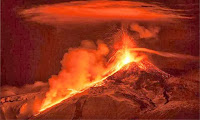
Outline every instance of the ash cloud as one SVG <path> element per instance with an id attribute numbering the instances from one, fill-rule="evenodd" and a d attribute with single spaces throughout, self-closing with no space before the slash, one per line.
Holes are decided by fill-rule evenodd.
<path id="1" fill-rule="evenodd" d="M 50 5 L 45 5 L 37 6 L 32 8 L 21 10 L 20 14 L 28 20 L 37 22 L 41 23 L 54 24 L 60 24 L 68 22 L 73 23 L 98 22 L 107 21 L 118 20 L 145 21 L 167 21 L 173 18 L 187 18 L 174 13 L 176 12 L 175 10 L 159 6 L 154 4 L 150 4 L 141 2 L 125 1 L 102 1 L 98 0 L 100 1 L 76 1 L 61 3 Z"/>

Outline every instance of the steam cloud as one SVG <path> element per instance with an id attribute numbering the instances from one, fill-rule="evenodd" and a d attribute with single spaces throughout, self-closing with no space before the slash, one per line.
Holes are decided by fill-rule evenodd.
<path id="1" fill-rule="evenodd" d="M 71 90 L 75 90 L 79 91 L 83 89 L 86 85 L 97 79 L 101 79 L 106 71 L 106 69 L 105 65 L 106 61 L 105 56 L 108 54 L 109 50 L 106 44 L 105 44 L 101 41 L 97 41 L 96 45 L 94 42 L 87 40 L 83 40 L 80 47 L 76 48 L 70 48 L 68 52 L 64 56 L 61 62 L 62 66 L 61 71 L 57 74 L 59 75 L 53 75 L 49 80 L 49 87 L 47 83 L 39 82 L 34 83 L 36 84 L 30 85 L 26 85 L 21 88 L 6 86 L 3 87 L 1 92 L 1 96 L 8 96 L 28 93 L 47 91 L 45 98 L 42 96 L 38 96 L 34 99 L 27 100 L 27 102 L 23 104 L 22 105 L 19 110 L 19 114 L 16 118 L 25 118 L 29 117 L 38 113 L 42 106 L 44 102 L 47 103 L 52 103 L 68 95 L 71 91 Z"/>
<path id="2" fill-rule="evenodd" d="M 57 24 L 62 24 L 68 22 L 74 23 L 81 22 L 97 22 L 101 21 L 122 20 L 143 21 L 156 21 L 154 20 L 165 21 L 169 20 L 172 18 L 186 18 L 186 17 L 175 14 L 175 10 L 174 10 L 167 8 L 158 6 L 158 5 L 139 2 L 127 1 L 102 1 L 98 0 L 100 1 L 78 1 L 68 2 L 50 5 L 44 5 L 28 9 L 23 10 L 19 13 L 28 20 L 33 21 L 40 22 L 38 23 Z"/>
<path id="3" fill-rule="evenodd" d="M 1 97 L 16 95 L 24 94 L 29 93 L 44 91 L 48 89 L 48 84 L 40 81 L 37 81 L 33 84 L 27 84 L 20 88 L 19 87 L 9 86 L 2 86 L 1 89 Z"/>
<path id="4" fill-rule="evenodd" d="M 157 38 L 157 34 L 159 33 L 160 29 L 159 27 L 151 26 L 147 28 L 145 28 L 145 27 L 135 23 L 132 23 L 130 26 L 130 28 L 131 30 L 139 33 L 140 38 Z"/>
<path id="5" fill-rule="evenodd" d="M 109 50 L 106 45 L 100 41 L 97 42 L 98 47 L 91 41 L 84 40 L 79 48 L 73 48 L 69 49 L 69 52 L 65 54 L 62 61 L 61 60 L 62 68 L 58 75 L 54 76 L 52 76 L 49 80 L 50 89 L 49 90 L 46 95 L 45 102 L 46 103 L 52 103 L 63 98 L 63 97 L 67 95 L 73 90 L 79 91 L 83 89 L 86 85 L 90 83 L 96 79 L 101 78 L 105 72 L 106 69 L 105 64 L 105 56 L 108 54 Z"/>
<path id="6" fill-rule="evenodd" d="M 24 102 L 20 101 L 17 102 L 15 101 L 12 104 L 8 102 L 8 104 L 4 103 L 3 104 L 1 107 L 1 109 L 7 113 L 11 114 L 17 118 L 22 119 L 29 117 L 38 112 L 39 108 L 40 108 L 40 104 L 38 103 L 41 103 L 43 98 L 41 98 L 42 96 L 40 95 L 34 96 L 38 93 L 45 92 L 47 91 L 49 87 L 48 84 L 40 81 L 36 81 L 34 84 L 30 84 L 24 85 L 25 86 L 18 88 L 20 87 L 8 86 L 2 86 L 1 89 L 1 97 L 9 97 L 7 98 L 11 100 L 15 100 L 15 98 L 17 98 L 12 96 L 19 95 L 20 97 L 20 98 L 25 100 Z M 14 110 L 19 110 L 19 114 L 17 116 Z M 9 106 L 13 109 L 7 109 L 10 107 L 7 106 Z M 36 94 L 34 94 L 35 92 Z M 32 98 L 29 98 L 30 97 Z"/>

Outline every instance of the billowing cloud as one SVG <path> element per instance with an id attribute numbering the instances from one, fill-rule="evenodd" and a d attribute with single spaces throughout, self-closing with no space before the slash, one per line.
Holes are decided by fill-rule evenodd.
<path id="1" fill-rule="evenodd" d="M 74 1 L 72 2 L 68 2 L 50 5 L 43 5 L 36 7 L 28 9 L 23 10 L 19 13 L 28 20 L 33 21 L 35 21 L 41 23 L 45 23 L 56 24 L 70 22 L 94 22 L 105 21 L 115 20 L 148 21 L 153 21 L 157 20 L 161 21 L 164 20 L 168 20 L 172 18 L 183 18 L 175 13 L 175 10 L 158 6 L 158 5 L 139 2 L 125 1 Z"/>
<path id="2" fill-rule="evenodd" d="M 150 26 L 147 28 L 136 23 L 132 23 L 130 26 L 130 28 L 131 30 L 139 33 L 140 38 L 156 38 L 158 33 L 160 30 L 160 28 L 155 26 Z"/>
<path id="3" fill-rule="evenodd" d="M 9 86 L 2 86 L 1 89 L 1 97 L 10 96 L 24 94 L 28 93 L 39 92 L 44 91 L 48 89 L 48 83 L 44 83 L 40 81 L 37 81 L 33 84 L 28 84 L 20 88 L 19 87 Z"/>

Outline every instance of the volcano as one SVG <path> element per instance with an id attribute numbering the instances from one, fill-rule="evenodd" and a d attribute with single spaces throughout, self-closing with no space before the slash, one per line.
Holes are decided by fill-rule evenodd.
<path id="1" fill-rule="evenodd" d="M 199 80 L 198 69 L 194 69 L 187 72 L 183 74 L 177 76 L 173 76 L 161 70 L 148 61 L 144 60 L 140 62 L 147 67 L 145 69 L 134 62 L 127 64 L 114 74 L 110 76 L 99 85 L 95 85 L 80 93 L 78 93 L 71 97 L 49 108 L 34 116 L 30 114 L 22 116 L 19 112 L 24 104 L 26 104 L 27 100 L 35 99 L 36 96 L 45 96 L 45 91 L 41 92 L 24 94 L 25 95 L 10 96 L 1 98 L 1 118 L 4 119 L 25 119 L 23 118 L 30 119 L 197 119 L 199 116 L 198 111 L 199 101 Z"/>
<path id="2" fill-rule="evenodd" d="M 105 57 L 109 51 L 106 45 L 102 42 L 97 42 L 95 49 L 85 48 L 87 46 L 93 44 L 89 41 L 83 41 L 80 47 L 69 50 L 69 52 L 65 54 L 61 62 L 62 66 L 61 70 L 58 74 L 53 76 L 49 79 L 48 86 L 42 84 L 40 85 L 35 85 L 34 90 L 25 90 L 30 87 L 26 87 L 21 91 L 33 91 L 20 95 L 8 96 L 1 98 L 1 117 L 4 119 L 181 119 L 186 118 L 191 119 L 198 118 L 199 94 L 199 84 L 198 69 L 190 70 L 178 76 L 171 75 L 154 65 L 145 55 L 138 52 L 137 50 L 144 52 L 147 52 L 167 57 L 173 57 L 184 58 L 195 60 L 199 59 L 195 57 L 186 55 L 162 52 L 152 50 L 144 48 L 139 48 L 135 45 L 133 40 L 126 32 L 122 31 L 120 35 L 122 42 L 118 42 L 117 49 L 114 49 L 108 62 L 104 63 Z M 34 91 L 38 93 L 31 93 Z"/>
<path id="3" fill-rule="evenodd" d="M 175 119 L 198 118 L 198 105 L 199 107 L 198 98 L 199 92 L 197 83 L 199 83 L 198 76 L 198 70 L 194 70 L 184 75 L 177 77 L 172 76 L 157 68 L 152 64 L 146 61 L 141 61 L 150 68 L 144 71 L 139 67 L 134 62 L 126 65 L 120 70 L 111 76 L 106 79 L 103 84 L 97 87 L 92 87 L 88 89 L 81 93 L 77 94 L 46 110 L 35 116 L 31 117 L 31 119 L 141 119 Z"/>
<path id="4" fill-rule="evenodd" d="M 197 2 L 192 3 L 175 1 L 161 2 L 155 0 L 151 2 L 145 1 L 115 0 L 63 1 L 29 2 L 21 1 L 11 5 L 14 8 L 8 10 L 4 8 L 6 12 L 3 12 L 4 30 L 2 31 L 4 35 L 3 48 L 2 65 L 2 76 L 3 84 L 1 88 L 0 119 L 33 119 L 37 120 L 50 119 L 199 119 L 199 113 L 199 41 L 199 33 L 197 25 L 199 24 L 198 11 L 199 6 Z"/>

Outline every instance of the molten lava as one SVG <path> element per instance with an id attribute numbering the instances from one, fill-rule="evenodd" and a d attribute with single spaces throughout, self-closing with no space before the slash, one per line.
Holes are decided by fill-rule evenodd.
<path id="1" fill-rule="evenodd" d="M 161 56 L 170 57 L 186 58 L 193 59 L 198 59 L 192 56 L 171 53 L 154 51 L 155 50 L 150 50 L 146 48 L 138 48 L 135 44 L 133 40 L 129 36 L 129 35 L 123 32 L 122 37 L 120 43 L 117 43 L 115 51 L 116 51 L 110 58 L 105 67 L 104 66 L 103 57 L 108 54 L 108 50 L 105 44 L 99 43 L 97 50 L 85 49 L 75 49 L 65 55 L 62 63 L 63 67 L 61 71 L 58 75 L 53 77 L 49 79 L 50 89 L 46 94 L 46 98 L 44 99 L 40 109 L 39 113 L 73 96 L 86 90 L 91 87 L 95 87 L 103 85 L 103 81 L 121 69 L 126 65 L 132 62 L 134 62 L 140 69 L 145 70 L 150 69 L 142 61 L 146 56 L 139 54 L 139 52 L 146 52 L 156 54 Z M 91 44 L 86 41 L 84 44 Z M 144 60 L 147 61 L 149 60 Z M 157 69 L 159 68 L 154 68 Z"/>
<path id="2" fill-rule="evenodd" d="M 73 87 L 62 90 L 62 87 L 58 90 L 55 91 L 53 87 L 56 87 L 52 85 L 51 84 L 49 92 L 47 92 L 46 97 L 44 100 L 40 110 L 38 111 L 41 112 L 55 105 L 68 98 L 69 98 L 78 93 L 80 93 L 91 87 L 98 86 L 102 85 L 103 81 L 107 78 L 112 75 L 116 72 L 120 70 L 123 66 L 132 62 L 138 62 L 144 58 L 140 56 L 138 57 L 136 52 L 132 52 L 130 48 L 131 39 L 130 39 L 128 35 L 124 33 L 122 36 L 122 40 L 123 44 L 122 44 L 120 49 L 118 49 L 116 53 L 111 57 L 112 61 L 113 62 L 109 63 L 104 72 L 103 71 L 100 75 L 96 75 L 93 79 L 94 80 L 90 80 L 90 82 L 74 83 L 72 84 L 80 84 L 81 86 L 77 88 Z M 62 92 L 62 94 L 61 95 L 57 92 Z M 56 84 L 55 82 L 54 84 Z M 63 83 L 62 85 L 64 85 Z M 80 77 L 81 79 L 81 76 Z M 51 83 L 51 80 L 50 81 Z"/>
<path id="3" fill-rule="evenodd" d="M 119 70 L 125 65 L 131 62 L 135 61 L 134 55 L 133 57 L 128 49 L 125 49 L 121 51 L 125 52 L 124 53 L 124 55 L 120 56 L 121 59 L 119 60 L 115 66 L 112 67 L 114 68 L 110 68 L 114 70 L 113 71 L 111 70 L 113 72 L 109 72 L 109 74 L 102 78 L 94 80 L 94 81 L 88 84 L 85 84 L 82 90 L 78 91 L 73 89 L 67 89 L 70 91 L 68 95 L 64 97 L 59 99 L 56 101 L 52 103 L 52 102 L 45 101 L 45 102 L 42 106 L 40 110 L 40 112 L 41 112 L 55 105 L 68 98 L 69 98 L 78 93 L 80 93 L 87 89 L 91 87 L 96 86 L 96 87 L 101 85 L 101 81 L 102 83 L 104 79 L 105 80 L 108 77 L 112 75 Z"/>

